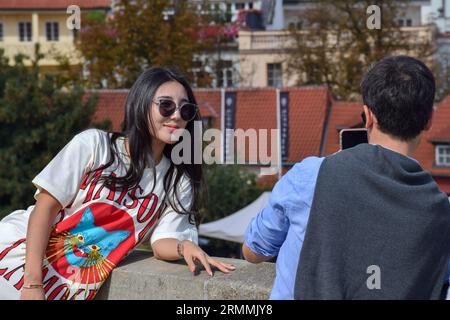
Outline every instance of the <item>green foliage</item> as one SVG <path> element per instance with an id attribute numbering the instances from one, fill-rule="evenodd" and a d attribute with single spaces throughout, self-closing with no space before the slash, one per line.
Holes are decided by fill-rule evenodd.
<path id="1" fill-rule="evenodd" d="M 38 47 L 35 55 L 39 58 L 32 62 L 32 66 L 25 66 L 25 57 L 17 57 L 15 66 L 10 66 L 0 51 L 0 142 L 0 216 L 4 216 L 14 210 L 23 209 L 34 203 L 33 197 L 35 189 L 31 182 L 35 175 L 39 173 L 64 145 L 70 141 L 74 135 L 89 127 L 91 123 L 91 118 L 95 110 L 96 100 L 95 95 L 84 99 L 84 90 L 74 81 L 63 81 L 55 75 L 46 75 L 41 73 L 38 64 L 40 56 Z"/>
<path id="2" fill-rule="evenodd" d="M 206 191 L 203 195 L 201 212 L 201 223 L 205 223 L 217 220 L 225 217 L 241 209 L 251 203 L 261 194 L 262 190 L 257 186 L 255 174 L 249 172 L 243 166 L 235 165 L 213 165 L 205 167 L 205 175 Z M 204 249 L 210 254 L 217 256 L 232 256 L 239 257 L 239 254 L 241 245 L 237 243 L 215 239 L 211 239 L 208 248 Z"/>
<path id="3" fill-rule="evenodd" d="M 200 70 L 193 70 L 194 55 L 201 53 L 207 46 L 207 41 L 201 38 L 200 31 L 205 22 L 195 11 L 195 7 L 187 1 L 145 0 L 128 1 L 122 0 L 115 6 L 114 17 L 89 16 L 83 19 L 84 23 L 77 46 L 84 57 L 89 74 L 88 85 L 91 87 L 130 88 L 143 69 L 153 66 L 163 66 L 174 65 L 187 75 L 191 82 L 195 79 L 199 86 L 206 85 L 209 79 L 204 79 L 204 84 L 193 74 Z"/>
<path id="4" fill-rule="evenodd" d="M 398 24 L 398 17 L 404 15 L 404 11 L 407 7 L 407 0 L 394 0 L 378 1 L 366 0 L 362 1 L 356 0 L 341 1 L 329 0 L 319 0 L 315 5 L 299 14 L 298 21 L 302 22 L 302 29 L 291 28 L 291 33 L 295 48 L 289 52 L 287 72 L 291 76 L 297 76 L 297 85 L 318 84 L 327 84 L 338 98 L 349 99 L 359 99 L 360 85 L 365 70 L 373 63 L 389 55 L 406 54 L 422 59 L 430 58 L 435 49 L 431 37 L 418 36 L 417 31 L 402 29 Z M 366 24 L 368 16 L 366 12 L 367 8 L 375 3 L 381 7 L 381 29 L 369 29 Z"/>

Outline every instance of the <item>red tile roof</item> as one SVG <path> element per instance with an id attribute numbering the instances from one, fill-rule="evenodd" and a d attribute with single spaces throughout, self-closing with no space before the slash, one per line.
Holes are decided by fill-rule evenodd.
<path id="1" fill-rule="evenodd" d="M 314 155 L 321 156 L 321 150 L 325 124 L 327 113 L 331 105 L 331 96 L 326 86 L 315 86 L 313 87 L 289 88 L 290 95 L 289 116 L 289 147 L 288 162 L 298 162 L 306 157 Z"/>
<path id="2" fill-rule="evenodd" d="M 121 130 L 121 124 L 123 120 L 126 99 L 129 89 L 115 90 L 105 90 L 95 90 L 90 92 L 89 94 L 94 94 L 98 96 L 97 110 L 94 116 L 94 122 L 100 121 L 107 118 L 111 120 L 112 124 L 112 130 L 117 131 Z M 219 90 L 200 89 L 195 91 L 195 95 L 200 111 L 201 117 L 210 117 L 214 118 L 220 116 L 221 102 L 221 94 Z M 220 121 L 215 121 L 215 127 L 220 128 Z"/>
<path id="3" fill-rule="evenodd" d="M 450 115 L 450 95 L 440 103 L 436 105 L 435 113 L 433 117 L 433 121 L 431 129 L 424 134 L 415 156 L 424 168 L 428 170 L 435 176 L 448 176 L 450 180 L 450 168 L 436 167 L 434 163 L 435 161 L 435 147 L 433 143 L 436 140 L 445 141 L 450 143 L 449 135 Z M 450 193 L 450 186 L 445 192 Z"/>
<path id="4" fill-rule="evenodd" d="M 437 142 L 443 142 L 450 143 L 450 124 L 448 125 L 438 132 L 435 133 L 430 136 L 430 141 Z M 435 131 L 437 131 L 436 129 Z"/>
<path id="5" fill-rule="evenodd" d="M 362 111 L 362 103 L 339 101 L 333 101 L 326 132 L 326 142 L 325 146 L 324 155 L 328 155 L 332 154 L 336 152 L 340 149 L 339 137 L 339 133 L 340 129 L 353 127 L 361 123 L 361 119 L 360 115 Z"/>
<path id="6" fill-rule="evenodd" d="M 220 118 L 221 108 L 221 93 L 219 90 L 205 89 L 195 89 L 194 92 L 197 103 L 199 107 L 201 116 L 203 117 Z M 214 128 L 220 128 L 220 121 L 214 121 Z"/>
<path id="7" fill-rule="evenodd" d="M 289 139 L 288 162 L 297 162 L 310 155 L 320 155 L 321 140 L 327 109 L 329 96 L 327 88 L 323 86 L 313 87 L 292 88 L 280 89 L 290 93 L 289 117 Z M 276 129 L 277 125 L 276 108 L 276 89 L 271 88 L 267 89 L 241 89 L 237 90 L 236 120 L 235 129 L 268 129 L 267 139 L 268 143 L 268 156 L 270 156 L 270 129 Z M 97 121 L 108 118 L 112 121 L 112 130 L 119 130 L 122 121 L 125 101 L 128 90 L 98 90 L 94 92 L 99 96 L 96 114 L 93 121 Z M 197 89 L 194 91 L 200 110 L 201 117 L 215 117 L 214 128 L 221 129 L 221 89 Z M 245 152 L 248 161 L 248 148 Z"/>
<path id="8" fill-rule="evenodd" d="M 107 119 L 111 120 L 112 124 L 112 131 L 120 131 L 124 115 L 125 105 L 126 98 L 129 90 L 97 90 L 90 93 L 98 96 L 97 109 L 93 119 L 94 122 L 103 121 L 101 120 Z"/>
<path id="9" fill-rule="evenodd" d="M 30 9 L 53 10 L 58 9 L 65 10 L 71 5 L 76 5 L 83 9 L 111 8 L 111 0 L 50 0 L 0 0 L 0 10 L 21 10 Z"/>
<path id="10" fill-rule="evenodd" d="M 295 163 L 310 155 L 322 156 L 329 155 L 339 150 L 339 130 L 345 127 L 358 127 L 361 123 L 360 116 L 363 104 L 354 102 L 336 101 L 332 99 L 326 87 L 322 86 L 315 87 L 281 88 L 281 92 L 288 91 L 290 99 L 289 106 L 289 138 L 288 163 Z M 263 88 L 259 89 L 236 89 L 237 95 L 236 118 L 235 128 L 244 130 L 251 129 L 268 129 L 268 152 L 270 157 L 270 129 L 276 128 L 276 90 L 272 88 Z M 421 163 L 422 167 L 433 175 L 443 191 L 450 194 L 450 168 L 439 168 L 434 165 L 435 149 L 432 141 L 437 140 L 450 141 L 450 96 L 436 106 L 433 125 L 430 131 L 426 132 L 415 154 L 415 158 Z M 94 92 L 99 96 L 98 107 L 94 120 L 98 121 L 107 118 L 111 119 L 113 126 L 113 130 L 120 130 L 124 109 L 125 101 L 128 90 L 99 90 Z M 194 91 L 202 117 L 211 117 L 215 119 L 214 127 L 220 129 L 221 125 L 221 89 L 198 89 Z M 248 161 L 248 146 L 245 152 Z"/>

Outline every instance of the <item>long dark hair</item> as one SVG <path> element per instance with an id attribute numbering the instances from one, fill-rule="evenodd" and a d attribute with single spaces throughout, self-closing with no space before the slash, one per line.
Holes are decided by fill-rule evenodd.
<path id="1" fill-rule="evenodd" d="M 122 132 L 112 132 L 109 142 L 111 159 L 103 166 L 92 171 L 102 170 L 112 165 L 117 157 L 118 161 L 122 162 L 116 142 L 119 137 L 128 137 L 130 163 L 125 175 L 120 177 L 111 175 L 99 177 L 109 189 L 113 186 L 117 189 L 124 188 L 132 189 L 138 186 L 146 167 L 153 169 L 153 192 L 156 182 L 155 160 L 151 146 L 152 136 L 149 129 L 149 115 L 155 93 L 162 84 L 171 81 L 175 81 L 181 84 L 186 91 L 189 102 L 196 104 L 196 100 L 190 86 L 183 76 L 174 68 L 153 67 L 143 71 L 128 93 L 125 105 L 125 114 Z M 198 223 L 198 216 L 200 188 L 202 180 L 202 165 L 194 163 L 194 152 L 191 153 L 190 163 L 175 164 L 171 161 L 163 182 L 165 195 L 162 205 L 165 205 L 165 198 L 178 214 L 188 214 L 190 223 Z M 192 189 L 192 203 L 191 208 L 184 208 L 180 201 L 179 191 L 177 186 L 184 174 L 189 179 Z M 193 120 L 188 122 L 185 129 L 194 137 L 194 121 L 201 120 L 199 111 Z M 173 144 L 167 144 L 164 148 L 163 153 L 170 161 L 172 150 L 180 141 Z M 191 137 L 191 150 L 194 150 L 195 141 Z"/>

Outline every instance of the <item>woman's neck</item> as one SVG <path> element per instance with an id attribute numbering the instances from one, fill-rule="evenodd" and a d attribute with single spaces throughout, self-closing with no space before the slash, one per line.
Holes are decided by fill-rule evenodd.
<path id="1" fill-rule="evenodd" d="M 162 159 L 163 155 L 164 148 L 166 144 L 160 141 L 153 139 L 151 148 L 155 162 L 155 165 L 158 165 Z M 128 157 L 130 157 L 129 139 L 126 136 L 125 141 L 125 146 Z"/>
<path id="2" fill-rule="evenodd" d="M 162 142 L 155 139 L 152 139 L 152 145 L 151 147 L 156 165 L 158 165 L 162 159 L 163 155 L 164 148 L 166 144 Z"/>

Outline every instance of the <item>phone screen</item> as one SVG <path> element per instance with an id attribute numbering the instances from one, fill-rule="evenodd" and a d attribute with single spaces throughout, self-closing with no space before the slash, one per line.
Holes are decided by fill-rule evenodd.
<path id="1" fill-rule="evenodd" d="M 362 129 L 344 129 L 340 131 L 340 142 L 341 150 L 351 148 L 359 144 L 364 143 L 368 143 L 367 131 L 368 130 L 360 128 Z"/>

